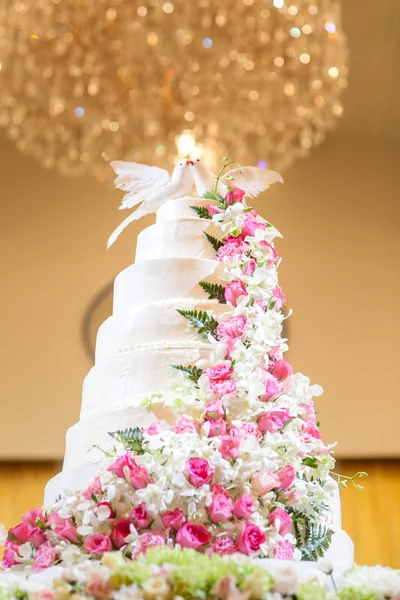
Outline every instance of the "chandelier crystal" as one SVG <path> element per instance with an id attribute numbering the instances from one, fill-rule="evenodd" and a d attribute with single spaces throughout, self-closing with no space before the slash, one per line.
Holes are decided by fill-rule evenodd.
<path id="1" fill-rule="evenodd" d="M 57 167 L 63 175 L 92 173 L 102 180 L 111 172 L 105 165 L 112 159 L 143 161 L 157 159 L 160 165 L 172 164 L 181 154 L 205 155 L 210 164 L 214 157 L 235 155 L 240 162 L 265 164 L 282 171 L 297 157 L 303 156 L 320 143 L 343 111 L 340 96 L 347 83 L 347 47 L 340 20 L 340 1 L 331 0 L 129 0 L 0 0 L 0 122 L 19 149 L 32 155 L 46 167 Z"/>

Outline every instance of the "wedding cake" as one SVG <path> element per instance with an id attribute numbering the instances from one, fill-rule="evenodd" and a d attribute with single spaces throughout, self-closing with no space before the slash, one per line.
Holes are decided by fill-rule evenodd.
<path id="1" fill-rule="evenodd" d="M 80 420 L 67 431 L 63 470 L 46 486 L 44 508 L 31 510 L 7 535 L 4 566 L 31 565 L 36 571 L 62 562 L 98 558 L 113 549 L 132 559 L 154 546 L 178 546 L 209 554 L 242 554 L 264 560 L 314 561 L 327 555 L 336 567 L 347 568 L 353 564 L 353 543 L 341 528 L 341 507 L 331 447 L 322 441 L 312 399 L 323 391 L 302 374 L 294 374 L 284 355 L 288 345 L 282 335 L 286 298 L 276 279 L 280 258 L 273 241 L 281 236 L 277 229 L 251 208 L 249 200 L 281 177 L 276 173 L 248 167 L 226 171 L 226 161 L 216 177 L 198 161 L 183 161 L 170 180 L 161 169 L 116 162 L 117 186 L 128 193 L 122 207 L 135 206 L 142 199 L 141 214 L 156 211 L 156 222 L 138 235 L 135 262 L 115 278 L 113 313 L 100 327 L 97 338 L 95 364 L 84 381 Z M 195 178 L 197 195 L 190 195 Z"/>

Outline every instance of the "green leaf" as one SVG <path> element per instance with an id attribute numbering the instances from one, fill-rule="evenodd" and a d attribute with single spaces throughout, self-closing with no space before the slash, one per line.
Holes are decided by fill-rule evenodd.
<path id="1" fill-rule="evenodd" d="M 200 281 L 199 284 L 205 292 L 209 294 L 209 299 L 217 299 L 219 303 L 226 304 L 225 295 L 225 289 L 223 285 L 213 283 L 209 283 L 205 281 Z"/>
<path id="2" fill-rule="evenodd" d="M 315 469 L 318 468 L 318 462 L 316 458 L 308 457 L 307 457 L 302 460 L 302 464 L 304 465 Z"/>
<path id="3" fill-rule="evenodd" d="M 98 501 L 96 495 L 94 494 L 92 494 L 91 497 L 93 501 L 93 502 L 97 504 Z"/>
<path id="4" fill-rule="evenodd" d="M 7 535 L 10 540 L 14 542 L 19 542 L 18 538 L 9 530 Z"/>
<path id="5" fill-rule="evenodd" d="M 38 519 L 36 523 L 38 527 L 44 531 L 45 529 L 46 531 L 46 526 L 42 520 L 40 519 Z"/>
<path id="6" fill-rule="evenodd" d="M 186 366 L 180 365 L 171 365 L 174 369 L 178 370 L 184 373 L 188 378 L 190 380 L 197 384 L 199 379 L 203 372 L 203 370 L 202 369 L 195 366 L 191 366 L 191 365 L 184 367 Z"/>
<path id="7" fill-rule="evenodd" d="M 218 322 L 210 315 L 205 311 L 189 310 L 185 310 L 177 309 L 177 312 L 186 318 L 198 332 L 203 338 L 207 338 L 209 333 L 215 337 L 217 334 L 217 330 Z"/>
<path id="8" fill-rule="evenodd" d="M 122 444 L 127 451 L 130 451 L 137 455 L 144 454 L 143 445 L 143 436 L 142 429 L 137 427 L 135 428 L 128 428 L 124 430 L 119 430 L 112 432 L 107 433 L 118 442 Z"/>
<path id="9" fill-rule="evenodd" d="M 206 199 L 217 200 L 217 196 L 216 193 L 210 191 L 206 191 L 202 196 L 202 198 Z"/>
<path id="10" fill-rule="evenodd" d="M 212 246 L 216 252 L 223 246 L 223 242 L 219 240 L 213 236 L 209 234 L 205 231 L 203 231 L 203 233 L 206 238 Z"/>
<path id="11" fill-rule="evenodd" d="M 191 209 L 194 210 L 199 217 L 205 219 L 212 219 L 212 216 L 206 207 L 196 206 L 190 206 Z"/>
<path id="12" fill-rule="evenodd" d="M 302 554 L 302 560 L 318 560 L 318 558 L 322 557 L 330 545 L 333 535 L 333 531 L 326 525 L 320 522 L 312 522 L 308 531 L 308 536 L 301 548 Z"/>

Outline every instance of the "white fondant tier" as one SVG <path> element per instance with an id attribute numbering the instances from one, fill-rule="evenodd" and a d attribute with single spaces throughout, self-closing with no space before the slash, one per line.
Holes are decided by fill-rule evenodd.
<path id="1" fill-rule="evenodd" d="M 208 204 L 215 205 L 214 201 L 197 197 L 189 196 L 184 197 L 171 200 L 161 206 L 158 210 L 156 219 L 157 223 L 161 222 L 177 220 L 196 216 L 196 212 L 190 206 L 206 207 Z M 207 224 L 208 219 L 200 219 Z"/>
<path id="2" fill-rule="evenodd" d="M 215 260 L 216 254 L 215 250 L 204 234 L 205 231 L 217 239 L 221 238 L 221 230 L 216 227 L 210 220 L 192 217 L 182 219 L 159 222 L 143 230 L 138 236 L 135 260 L 136 263 L 158 258 L 169 257 L 194 257 Z"/>
<path id="3" fill-rule="evenodd" d="M 203 280 L 212 283 L 221 283 L 220 276 L 223 271 L 223 265 L 216 260 L 197 258 L 158 258 L 131 265 L 117 276 L 114 287 L 114 314 L 125 313 L 133 306 L 152 302 L 177 298 L 189 298 L 208 299 L 208 295 L 198 283 Z"/>
<path id="4" fill-rule="evenodd" d="M 200 359 L 209 359 L 211 351 L 210 345 L 205 345 L 200 341 L 198 346 L 188 347 L 164 347 L 143 349 L 116 354 L 103 359 L 100 363 L 92 368 L 84 382 L 82 403 L 80 419 L 89 419 L 93 415 L 119 407 L 136 405 L 140 396 L 147 393 L 165 389 L 170 375 L 174 372 L 171 365 L 186 365 L 195 363 Z"/>
<path id="5" fill-rule="evenodd" d="M 202 341 L 198 333 L 187 319 L 177 312 L 179 310 L 193 310 L 204 311 L 219 316 L 226 312 L 227 308 L 225 304 L 220 304 L 215 300 L 176 299 L 132 306 L 126 314 L 117 314 L 110 317 L 100 326 L 97 336 L 96 345 L 96 364 L 102 359 L 118 352 L 134 349 L 144 344 L 166 343 L 170 346 L 186 344 L 190 345 Z"/>

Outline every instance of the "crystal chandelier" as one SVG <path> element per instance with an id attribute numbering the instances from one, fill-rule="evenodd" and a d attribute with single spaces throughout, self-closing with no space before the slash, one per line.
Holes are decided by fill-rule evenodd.
<path id="1" fill-rule="evenodd" d="M 340 21 L 340 2 L 335 0 L 36 0 L 0 0 L 0 122 L 19 149 L 32 155 L 47 167 L 57 167 L 62 174 L 74 175 L 90 172 L 102 179 L 109 171 L 105 164 L 114 158 L 139 161 L 154 161 L 155 155 L 160 165 L 172 164 L 179 155 L 203 154 L 211 164 L 214 157 L 234 155 L 241 161 L 254 164 L 267 162 L 274 169 L 282 169 L 320 143 L 343 111 L 339 96 L 347 85 L 346 44 Z"/>

